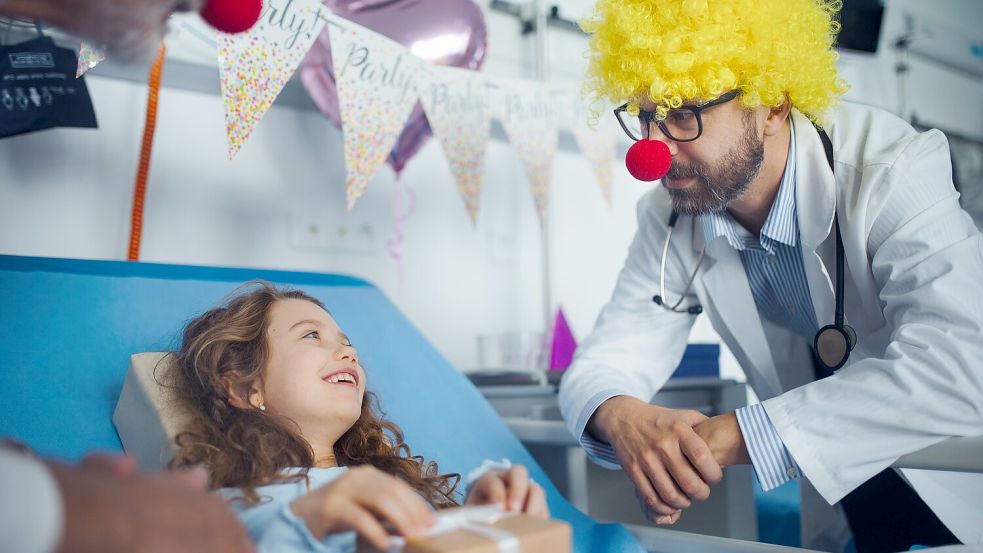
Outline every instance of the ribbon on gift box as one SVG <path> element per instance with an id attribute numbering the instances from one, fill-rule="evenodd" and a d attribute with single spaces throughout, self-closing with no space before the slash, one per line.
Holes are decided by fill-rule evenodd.
<path id="1" fill-rule="evenodd" d="M 499 553 L 520 553 L 520 540 L 514 533 L 491 526 L 500 520 L 515 514 L 504 510 L 503 506 L 498 504 L 490 505 L 463 507 L 440 512 L 435 514 L 436 522 L 421 538 L 425 539 L 460 530 L 476 534 L 496 542 Z M 391 545 L 387 553 L 400 553 L 405 549 L 406 539 L 395 535 L 391 540 Z"/>

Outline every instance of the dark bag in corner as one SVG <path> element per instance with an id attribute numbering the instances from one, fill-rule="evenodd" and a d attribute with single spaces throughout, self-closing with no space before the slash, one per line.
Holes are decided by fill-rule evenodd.
<path id="1" fill-rule="evenodd" d="M 88 91 L 83 78 L 76 79 L 77 57 L 72 50 L 59 47 L 48 37 L 42 36 L 14 45 L 0 46 L 0 138 L 57 127 L 97 128 L 96 118 Z"/>

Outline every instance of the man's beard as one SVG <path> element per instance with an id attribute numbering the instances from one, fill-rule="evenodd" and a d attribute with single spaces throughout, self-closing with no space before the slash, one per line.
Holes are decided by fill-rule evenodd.
<path id="1" fill-rule="evenodd" d="M 699 164 L 686 165 L 674 160 L 665 178 L 673 179 L 684 178 L 695 178 L 696 182 L 684 189 L 667 188 L 673 203 L 674 211 L 684 215 L 700 215 L 724 210 L 733 201 L 743 196 L 758 173 L 764 161 L 764 140 L 757 138 L 757 126 L 749 112 L 744 117 L 745 132 L 738 144 L 714 166 Z"/>

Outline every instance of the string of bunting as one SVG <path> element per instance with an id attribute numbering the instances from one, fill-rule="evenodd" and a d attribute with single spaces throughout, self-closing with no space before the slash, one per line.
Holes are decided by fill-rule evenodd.
<path id="1" fill-rule="evenodd" d="M 421 103 L 431 128 L 442 148 L 471 223 L 477 224 L 491 119 L 498 118 L 525 169 L 538 216 L 543 219 L 547 211 L 559 129 L 569 129 L 584 156 L 589 160 L 606 204 L 610 206 L 615 144 L 611 129 L 587 127 L 587 113 L 574 84 L 564 86 L 520 79 L 498 78 L 470 70 L 441 66 L 419 58 L 403 45 L 331 12 L 320 0 L 264 0 L 259 22 L 248 32 L 236 34 L 217 33 L 217 53 L 226 124 L 228 157 L 233 160 L 323 31 L 329 37 L 339 106 L 346 174 L 345 191 L 348 210 L 353 209 L 395 144 L 417 102 Z M 103 58 L 99 52 L 83 44 L 79 61 L 79 75 L 95 66 Z"/>

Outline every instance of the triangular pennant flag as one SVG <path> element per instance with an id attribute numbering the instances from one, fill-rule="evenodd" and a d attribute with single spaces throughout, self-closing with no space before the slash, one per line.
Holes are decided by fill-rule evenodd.
<path id="1" fill-rule="evenodd" d="M 554 102 L 554 120 L 560 128 L 572 129 L 581 117 L 581 112 L 582 106 L 575 87 L 571 85 L 550 84 L 549 91 Z"/>
<path id="2" fill-rule="evenodd" d="M 384 36 L 332 15 L 329 30 L 333 65 L 335 72 L 344 143 L 347 207 L 352 209 L 395 144 L 418 98 L 416 86 L 425 63 L 402 46 Z"/>
<path id="3" fill-rule="evenodd" d="M 552 91 L 557 107 L 557 119 L 560 125 L 571 131 L 583 155 L 590 163 L 600 186 L 602 195 L 609 209 L 613 209 L 612 196 L 612 188 L 614 176 L 614 159 L 616 146 L 615 131 L 607 119 L 602 119 L 593 128 L 589 125 L 590 111 L 582 96 L 581 97 L 573 86 L 555 86 Z"/>
<path id="4" fill-rule="evenodd" d="M 601 125 L 596 129 L 591 129 L 584 120 L 572 128 L 575 139 L 583 155 L 590 162 L 601 189 L 602 194 L 609 209 L 612 209 L 612 187 L 614 176 L 614 157 L 616 144 L 613 132 L 608 125 Z"/>
<path id="5" fill-rule="evenodd" d="M 484 77 L 474 71 L 440 66 L 429 66 L 430 88 L 423 87 L 420 92 L 420 99 L 433 132 L 441 143 L 472 224 L 476 226 L 480 203 L 480 195 L 485 166 L 485 157 L 490 129 L 488 98 Z"/>
<path id="6" fill-rule="evenodd" d="M 570 328 L 562 308 L 557 309 L 552 334 L 552 342 L 549 369 L 551 371 L 562 371 L 568 368 L 570 365 L 577 347 L 577 343 Z"/>
<path id="7" fill-rule="evenodd" d="M 554 113 L 548 89 L 541 84 L 532 81 L 501 79 L 496 79 L 493 86 L 497 87 L 496 98 L 497 116 L 501 121 L 511 142 L 525 166 L 537 212 L 541 221 L 545 220 L 549 202 L 549 194 L 552 177 L 553 162 L 556 156 L 558 137 Z"/>
<path id="8" fill-rule="evenodd" d="M 218 33 L 218 54 L 222 92 L 225 108 L 229 156 L 232 159 L 275 100 L 325 25 L 327 9 L 317 0 L 296 0 L 274 5 L 265 0 L 262 15 L 259 21 L 249 32 L 237 34 Z"/>
<path id="9" fill-rule="evenodd" d="M 76 75 L 77 79 L 93 68 L 105 59 L 105 54 L 100 50 L 95 48 L 83 41 L 80 45 Z"/>

